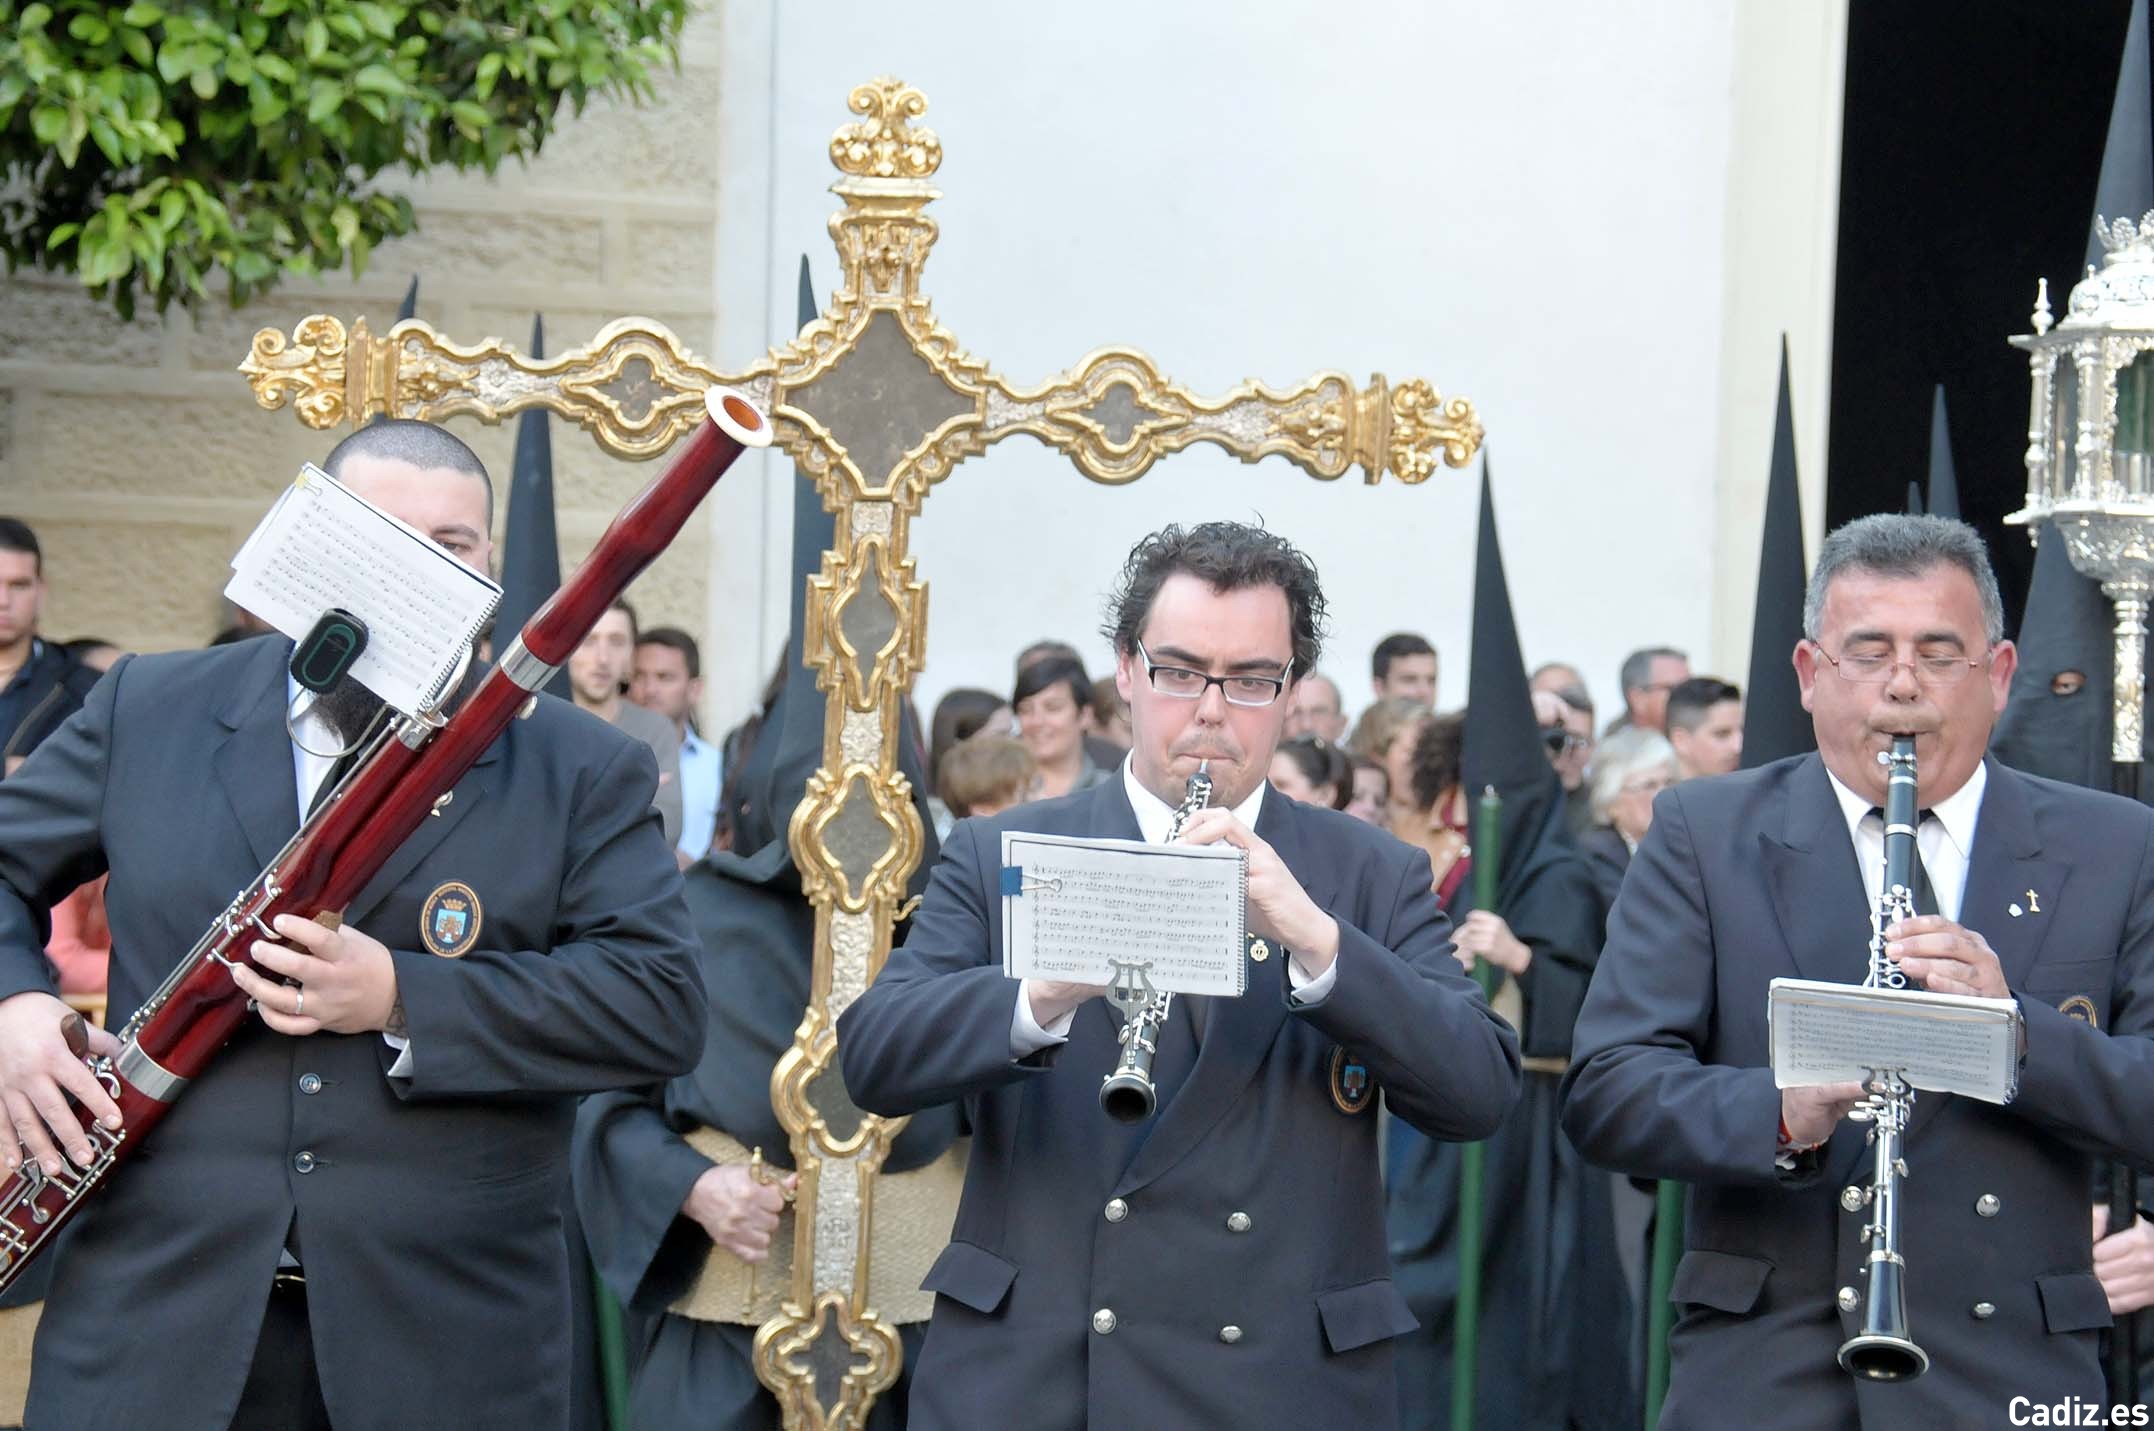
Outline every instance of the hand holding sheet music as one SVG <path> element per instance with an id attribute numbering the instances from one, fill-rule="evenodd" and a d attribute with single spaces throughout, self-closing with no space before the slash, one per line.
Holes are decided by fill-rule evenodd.
<path id="1" fill-rule="evenodd" d="M 1175 993 L 1238 996 L 1246 981 L 1245 868 L 1243 852 L 1226 845 L 1152 845 L 1138 841 L 1006 832 L 1002 836 L 1002 893 L 1005 971 L 1010 977 L 1102 985 L 1114 980 L 1114 961 L 1141 961 L 1154 988 Z"/>

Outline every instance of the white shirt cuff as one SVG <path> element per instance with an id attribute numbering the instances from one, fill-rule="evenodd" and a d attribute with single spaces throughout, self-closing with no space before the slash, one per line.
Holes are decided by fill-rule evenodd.
<path id="1" fill-rule="evenodd" d="M 1338 965 L 1336 957 L 1322 974 L 1312 977 L 1303 974 L 1298 964 L 1288 955 L 1287 970 L 1291 1001 L 1298 1006 L 1308 1006 L 1324 1002 L 1330 995 L 1335 984 Z"/>
<path id="2" fill-rule="evenodd" d="M 1033 1017 L 1030 998 L 1031 980 L 1021 981 L 1012 1020 L 1010 1039 L 1013 1061 L 1023 1059 L 1047 1047 L 1066 1042 L 1076 1013 L 1073 1009 L 1054 1022 L 1053 1026 L 1043 1027 Z"/>
<path id="3" fill-rule="evenodd" d="M 408 1078 L 412 1075 L 413 1059 L 408 1038 L 383 1032 L 381 1036 L 386 1044 L 398 1051 L 397 1056 L 388 1070 L 386 1076 L 394 1078 Z"/>

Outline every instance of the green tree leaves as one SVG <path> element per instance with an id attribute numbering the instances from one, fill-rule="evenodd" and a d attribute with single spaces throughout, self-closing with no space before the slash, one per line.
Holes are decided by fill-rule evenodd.
<path id="1" fill-rule="evenodd" d="M 690 0 L 472 0 L 450 8 L 376 0 L 135 0 L 130 5 L 0 0 L 0 243 L 10 271 L 22 266 L 68 272 L 127 314 L 137 302 L 196 304 L 221 272 L 237 305 L 289 275 L 362 270 L 374 246 L 414 230 L 410 201 L 379 186 L 386 170 L 483 169 L 536 155 L 560 118 L 604 94 L 649 99 L 653 67 L 673 63 Z"/>

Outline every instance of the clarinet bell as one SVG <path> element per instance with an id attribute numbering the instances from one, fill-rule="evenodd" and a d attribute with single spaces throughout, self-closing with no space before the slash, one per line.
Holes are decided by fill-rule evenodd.
<path id="1" fill-rule="evenodd" d="M 1115 1122 L 1130 1124 L 1141 1122 L 1152 1117 L 1156 1109 L 1156 1091 L 1151 1079 L 1139 1071 L 1124 1068 L 1117 1070 L 1104 1080 L 1099 1096 L 1101 1108 Z"/>

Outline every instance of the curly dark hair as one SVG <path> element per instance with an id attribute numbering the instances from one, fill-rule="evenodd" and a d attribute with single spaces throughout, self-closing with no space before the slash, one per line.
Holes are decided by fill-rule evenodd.
<path id="1" fill-rule="evenodd" d="M 1293 676 L 1298 679 L 1315 670 L 1322 649 L 1327 612 L 1316 569 L 1308 557 L 1284 539 L 1257 526 L 1230 522 L 1210 522 L 1188 527 L 1170 525 L 1141 540 L 1129 553 L 1109 603 L 1102 631 L 1118 654 L 1132 655 L 1161 586 L 1173 575 L 1185 573 L 1198 577 L 1220 594 L 1260 586 L 1279 586 L 1287 599 L 1293 644 Z"/>
<path id="2" fill-rule="evenodd" d="M 1414 747 L 1411 768 L 1412 796 L 1417 809 L 1430 810 L 1446 792 L 1457 786 L 1462 778 L 1462 760 L 1465 713 L 1461 711 L 1431 718 L 1422 726 Z"/>

